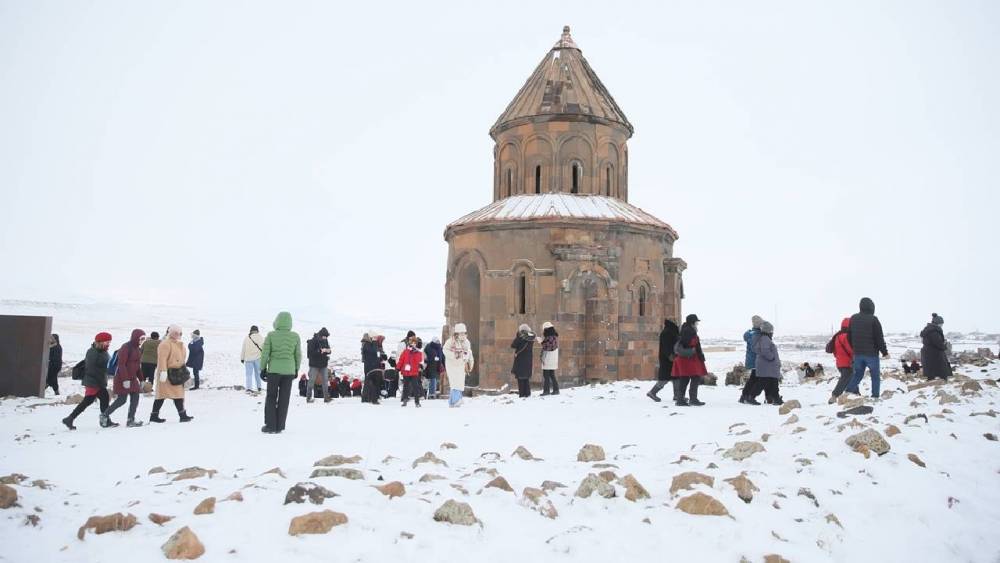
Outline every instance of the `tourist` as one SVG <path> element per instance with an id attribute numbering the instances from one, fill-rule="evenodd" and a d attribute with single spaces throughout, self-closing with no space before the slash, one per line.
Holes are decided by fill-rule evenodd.
<path id="1" fill-rule="evenodd" d="M 188 346 L 188 357 L 186 365 L 192 370 L 194 383 L 191 390 L 198 390 L 200 387 L 200 371 L 202 370 L 204 361 L 204 342 L 198 329 L 197 329 L 193 331 L 191 340 Z"/>
<path id="2" fill-rule="evenodd" d="M 362 403 L 379 404 L 384 386 L 384 369 L 382 363 L 384 356 L 371 332 L 364 334 L 361 341 L 362 347 L 361 351 L 364 373 L 364 382 L 362 392 Z"/>
<path id="3" fill-rule="evenodd" d="M 267 374 L 267 386 L 264 410 L 265 423 L 261 431 L 270 434 L 281 433 L 285 429 L 292 386 L 301 364 L 301 340 L 298 334 L 292 331 L 293 319 L 289 312 L 281 311 L 276 317 L 273 323 L 273 329 L 265 338 L 261 358 L 262 371 Z"/>
<path id="4" fill-rule="evenodd" d="M 185 389 L 184 385 L 189 378 L 188 371 L 186 367 L 186 349 L 181 340 L 182 332 L 180 327 L 173 325 L 167 328 L 166 337 L 158 346 L 158 356 L 155 398 L 150 418 L 150 422 L 161 423 L 166 421 L 158 416 L 165 399 L 172 399 L 179 417 L 180 422 L 188 422 L 194 418 L 188 415 L 184 406 Z"/>
<path id="5" fill-rule="evenodd" d="M 665 319 L 663 328 L 660 333 L 659 337 L 657 381 L 652 388 L 646 395 L 656 402 L 662 401 L 658 396 L 659 391 L 673 379 L 671 374 L 674 357 L 674 350 L 679 334 L 679 328 L 673 320 L 669 319 Z"/>
<path id="6" fill-rule="evenodd" d="M 110 357 L 107 351 L 113 336 L 106 332 L 101 332 L 96 335 L 92 344 L 86 354 L 84 362 L 84 373 L 82 381 L 85 390 L 83 400 L 76 406 L 68 417 L 62 419 L 62 423 L 70 430 L 75 430 L 74 421 L 81 413 L 97 400 L 102 414 L 108 408 L 109 396 L 107 389 L 108 368 Z"/>
<path id="7" fill-rule="evenodd" d="M 298 381 L 299 395 L 302 397 L 308 397 L 308 389 L 309 381 L 306 374 L 301 374 Z"/>
<path id="8" fill-rule="evenodd" d="M 362 397 L 363 384 L 360 378 L 354 377 L 351 381 L 351 392 L 353 397 Z"/>
<path id="9" fill-rule="evenodd" d="M 331 370 L 328 376 L 328 386 L 331 398 L 338 398 L 340 397 L 338 385 L 338 379 L 337 375 Z"/>
<path id="10" fill-rule="evenodd" d="M 159 338 L 159 332 L 153 331 L 148 338 L 143 341 L 141 347 L 142 356 L 141 357 L 140 369 L 143 376 L 143 380 L 151 384 L 154 382 L 156 372 L 158 348 L 160 343 Z"/>
<path id="11" fill-rule="evenodd" d="M 530 380 L 533 369 L 533 346 L 535 342 L 535 335 L 531 329 L 527 324 L 521 324 L 511 344 L 511 348 L 515 350 L 512 371 L 517 381 L 519 397 L 526 398 L 530 396 Z"/>
<path id="12" fill-rule="evenodd" d="M 413 330 L 409 330 L 407 333 L 405 338 L 400 341 L 397 345 L 396 354 L 397 358 L 401 356 L 403 351 L 412 344 L 415 344 L 416 340 L 416 335 Z"/>
<path id="13" fill-rule="evenodd" d="M 924 374 L 928 380 L 940 379 L 946 380 L 954 374 L 947 356 L 950 351 L 950 345 L 945 338 L 943 331 L 943 318 L 933 312 L 931 322 L 927 324 L 920 334 L 923 343 L 920 355 L 923 366 Z"/>
<path id="14" fill-rule="evenodd" d="M 840 375 L 828 403 L 833 404 L 843 393 L 847 388 L 853 376 L 853 349 L 850 344 L 849 335 L 850 318 L 843 318 L 841 325 L 841 330 L 832 337 L 826 348 L 827 353 L 833 353 L 835 357 L 835 363 Z"/>
<path id="15" fill-rule="evenodd" d="M 542 324 L 543 330 L 542 337 L 537 339 L 541 346 L 540 361 L 543 372 L 543 395 L 559 395 L 559 386 L 556 376 L 556 372 L 559 362 L 559 345 L 558 334 L 555 328 L 551 322 L 546 322 Z"/>
<path id="16" fill-rule="evenodd" d="M 107 409 L 101 415 L 101 427 L 117 426 L 109 417 L 129 399 L 129 406 L 127 427 L 137 427 L 142 426 L 143 422 L 135 420 L 143 378 L 141 370 L 141 342 L 146 333 L 140 329 L 134 329 L 128 342 L 124 343 L 118 351 L 118 362 L 113 381 L 113 390 L 116 395 L 115 399 Z"/>
<path id="17" fill-rule="evenodd" d="M 435 336 L 428 345 L 424 349 L 426 367 L 423 375 L 428 379 L 427 399 L 433 399 L 437 398 L 439 380 L 440 374 L 443 370 L 443 364 L 444 360 L 443 353 L 443 348 L 439 338 Z"/>
<path id="18" fill-rule="evenodd" d="M 763 389 L 765 396 L 765 403 L 773 405 L 782 405 L 783 401 L 779 393 L 779 382 L 781 375 L 781 363 L 777 348 L 773 341 L 774 328 L 772 324 L 766 321 L 762 321 L 760 327 L 760 334 L 755 338 L 754 351 L 756 355 L 755 364 L 757 372 L 757 380 L 754 388 L 749 394 L 754 399 Z"/>
<path id="19" fill-rule="evenodd" d="M 755 315 L 751 318 L 752 324 L 752 328 L 746 331 L 743 336 L 745 343 L 746 350 L 745 355 L 745 368 L 750 370 L 750 375 L 744 386 L 739 402 L 745 404 L 750 404 L 759 405 L 755 397 L 750 397 L 750 390 L 756 388 L 756 355 L 753 350 L 754 342 L 761 333 L 760 327 L 763 321 L 762 317 Z"/>
<path id="20" fill-rule="evenodd" d="M 686 318 L 680 329 L 678 341 L 675 346 L 675 356 L 672 366 L 672 372 L 674 388 L 674 398 L 676 406 L 701 406 L 706 404 L 698 400 L 697 392 L 701 381 L 701 377 L 708 373 L 705 364 L 705 358 L 697 331 L 700 320 L 695 314 L 690 314 Z M 688 387 L 690 400 L 686 396 Z"/>
<path id="21" fill-rule="evenodd" d="M 471 344 L 467 337 L 467 331 L 465 323 L 456 323 L 453 328 L 452 335 L 444 343 L 445 370 L 449 385 L 449 407 L 459 407 L 464 392 L 466 376 L 471 372 L 474 366 L 474 359 Z"/>
<path id="22" fill-rule="evenodd" d="M 421 366 L 424 360 L 423 353 L 418 349 L 418 344 L 414 339 L 403 351 L 397 362 L 397 366 L 403 379 L 402 406 L 406 406 L 410 397 L 414 398 L 416 407 L 420 407 L 420 401 L 421 391 L 420 378 Z"/>
<path id="23" fill-rule="evenodd" d="M 63 349 L 60 343 L 58 334 L 51 334 L 46 382 L 46 387 L 51 387 L 56 395 L 60 394 L 59 389 L 58 378 L 63 366 L 62 354 L 63 356 Z"/>
<path id="24" fill-rule="evenodd" d="M 803 378 L 813 378 L 815 375 L 815 371 L 808 362 L 805 362 L 800 368 Z"/>
<path id="25" fill-rule="evenodd" d="M 249 333 L 243 342 L 241 353 L 241 362 L 244 366 L 245 370 L 245 388 L 248 393 L 259 393 L 262 387 L 261 372 L 261 365 L 260 361 L 263 343 L 263 337 L 260 335 L 258 326 L 254 325 L 250 327 Z"/>
<path id="26" fill-rule="evenodd" d="M 875 305 L 870 298 L 865 297 L 860 301 L 859 312 L 853 315 L 850 320 L 849 332 L 850 342 L 854 353 L 853 370 L 853 377 L 846 391 L 860 396 L 859 385 L 864 377 L 865 369 L 870 371 L 872 382 L 872 398 L 878 400 L 880 393 L 880 371 L 878 353 L 880 352 L 883 358 L 889 358 L 882 327 L 878 318 L 874 315 Z"/>
<path id="27" fill-rule="evenodd" d="M 350 376 L 344 375 L 338 383 L 338 392 L 341 398 L 346 398 L 351 397 L 351 385 L 349 377 Z"/>
<path id="28" fill-rule="evenodd" d="M 313 403 L 313 393 L 315 385 L 321 385 L 325 404 L 329 403 L 331 399 L 329 394 L 327 372 L 331 351 L 328 340 L 329 332 L 327 327 L 323 327 L 307 341 L 307 355 L 309 367 L 309 374 L 308 378 L 310 382 L 306 399 L 307 403 Z"/>

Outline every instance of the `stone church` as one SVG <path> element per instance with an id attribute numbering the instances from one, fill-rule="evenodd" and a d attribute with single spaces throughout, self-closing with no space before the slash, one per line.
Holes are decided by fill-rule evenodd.
<path id="1" fill-rule="evenodd" d="M 493 202 L 447 225 L 444 236 L 449 246 L 446 288 L 446 318 L 449 326 L 465 322 L 477 362 L 466 384 L 492 390 L 510 381 L 513 350 L 509 347 L 520 324 L 525 323 L 538 333 L 544 321 L 552 321 L 560 335 L 560 365 L 557 376 L 561 384 L 572 385 L 593 381 L 656 377 L 658 336 L 665 318 L 680 319 L 685 261 L 674 256 L 673 247 L 679 235 L 667 223 L 628 203 L 628 142 L 634 128 L 584 57 L 565 26 L 561 38 L 543 59 L 490 130 L 494 146 Z M 541 372 L 536 354 L 534 381 L 540 380 Z"/>

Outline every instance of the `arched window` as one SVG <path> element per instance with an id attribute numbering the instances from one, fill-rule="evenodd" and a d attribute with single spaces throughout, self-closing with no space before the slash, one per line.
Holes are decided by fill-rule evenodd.
<path id="1" fill-rule="evenodd" d="M 541 165 L 536 165 L 535 170 L 535 194 L 541 194 Z"/>
<path id="2" fill-rule="evenodd" d="M 579 193 L 580 177 L 581 173 L 579 164 L 573 162 L 572 167 L 572 176 L 571 193 L 575 194 Z"/>
<path id="3" fill-rule="evenodd" d="M 646 287 L 644 286 L 640 286 L 638 296 L 638 314 L 640 317 L 644 317 L 646 313 L 646 302 L 647 298 Z"/>
<path id="4" fill-rule="evenodd" d="M 506 172 L 506 187 L 507 195 L 509 196 L 513 194 L 512 189 L 512 171 L 509 167 Z"/>
<path id="5" fill-rule="evenodd" d="M 606 169 L 605 188 L 607 196 L 611 196 L 612 170 L 612 167 L 609 165 Z"/>
<path id="6" fill-rule="evenodd" d="M 518 295 L 517 309 L 519 314 L 526 314 L 527 308 L 527 280 L 526 275 L 523 273 L 518 276 L 518 285 L 517 289 Z"/>

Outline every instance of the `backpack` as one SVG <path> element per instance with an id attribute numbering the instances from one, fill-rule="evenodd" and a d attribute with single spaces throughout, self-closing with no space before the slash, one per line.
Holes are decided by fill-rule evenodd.
<path id="1" fill-rule="evenodd" d="M 835 342 L 837 337 L 839 333 L 838 333 L 833 335 L 833 336 L 827 344 L 825 349 L 826 353 L 835 354 Z"/>
<path id="2" fill-rule="evenodd" d="M 72 379 L 78 381 L 83 379 L 85 371 L 85 360 L 81 360 L 80 362 L 75 365 L 72 369 L 71 375 Z"/>
<path id="3" fill-rule="evenodd" d="M 108 374 L 116 374 L 118 365 L 118 351 L 116 350 L 113 354 L 109 362 L 108 367 Z"/>
<path id="4" fill-rule="evenodd" d="M 674 350 L 675 355 L 679 356 L 683 358 L 692 358 L 695 354 L 696 350 L 695 348 L 685 347 L 679 340 L 675 343 Z"/>

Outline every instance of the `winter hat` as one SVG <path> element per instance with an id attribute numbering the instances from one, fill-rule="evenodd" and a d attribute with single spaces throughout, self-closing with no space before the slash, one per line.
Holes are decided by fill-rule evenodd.
<path id="1" fill-rule="evenodd" d="M 526 324 L 521 324 L 518 329 L 518 332 L 532 332 L 530 327 Z"/>
<path id="2" fill-rule="evenodd" d="M 330 334 L 327 328 L 326 327 L 322 327 L 318 333 L 319 335 L 324 337 L 328 337 Z"/>
<path id="3" fill-rule="evenodd" d="M 154 340 L 159 338 L 159 333 L 155 331 L 152 331 L 150 335 L 151 339 L 155 339 Z"/>
<path id="4" fill-rule="evenodd" d="M 755 314 L 752 318 L 752 327 L 755 328 L 760 328 L 762 323 L 765 322 L 763 318 Z"/>
<path id="5" fill-rule="evenodd" d="M 252 325 L 250 328 L 250 332 L 251 334 L 260 332 L 259 331 L 259 327 L 256 325 Z"/>
<path id="6" fill-rule="evenodd" d="M 689 314 L 686 318 L 686 323 L 691 324 L 698 322 L 700 322 L 700 320 L 696 314 Z"/>
<path id="7" fill-rule="evenodd" d="M 167 330 L 167 335 L 168 337 L 175 333 L 179 335 L 182 331 L 181 327 L 177 325 L 170 325 Z"/>
<path id="8" fill-rule="evenodd" d="M 937 325 L 943 325 L 944 323 L 943 317 L 940 316 L 936 313 L 932 313 L 932 324 Z"/>
<path id="9" fill-rule="evenodd" d="M 762 333 L 769 335 L 773 335 L 774 331 L 774 327 L 771 323 L 766 321 L 762 321 L 760 328 Z"/>
<path id="10" fill-rule="evenodd" d="M 454 327 L 453 333 L 458 334 L 463 334 L 467 333 L 467 328 L 465 324 L 463 323 L 457 323 Z"/>
<path id="11" fill-rule="evenodd" d="M 551 322 L 547 321 L 543 323 L 542 327 L 543 331 L 546 329 L 554 327 L 553 326 L 553 324 Z"/>
<path id="12" fill-rule="evenodd" d="M 94 341 L 98 343 L 106 342 L 110 342 L 112 339 L 112 335 L 107 332 L 99 332 L 95 337 Z"/>
<path id="13" fill-rule="evenodd" d="M 195 329 L 192 334 L 195 336 L 200 336 L 200 334 L 201 334 L 199 329 Z"/>
<path id="14" fill-rule="evenodd" d="M 440 338 L 436 336 L 434 336 L 431 341 L 434 343 L 439 344 L 441 343 Z"/>

